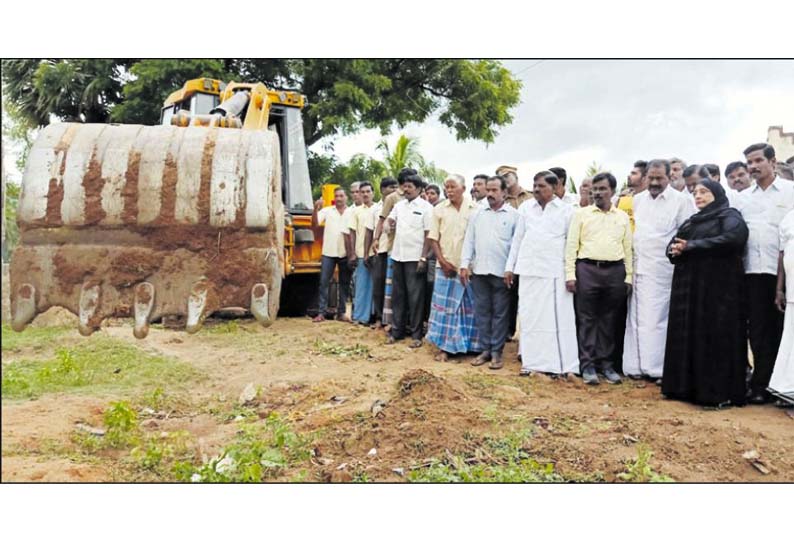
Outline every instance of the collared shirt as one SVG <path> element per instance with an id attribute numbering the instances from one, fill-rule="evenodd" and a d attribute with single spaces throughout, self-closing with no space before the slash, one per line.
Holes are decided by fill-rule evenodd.
<path id="1" fill-rule="evenodd" d="M 561 199 L 561 201 L 574 207 L 578 206 L 580 201 L 579 196 L 573 193 L 566 191 L 564 195 Z"/>
<path id="2" fill-rule="evenodd" d="M 515 196 L 513 196 L 508 193 L 505 198 L 505 203 L 510 204 L 513 208 L 517 210 L 526 200 L 534 198 L 534 194 L 531 192 L 521 187 L 521 191 Z"/>
<path id="3" fill-rule="evenodd" d="M 635 229 L 635 224 L 633 204 L 633 195 L 627 195 L 625 196 L 620 196 L 617 201 L 616 207 L 624 212 L 628 215 L 630 222 L 632 230 L 633 232 Z"/>
<path id="4" fill-rule="evenodd" d="M 390 193 L 383 201 L 383 204 L 380 211 L 380 217 L 387 218 L 390 214 L 397 202 L 401 201 L 404 196 L 402 188 L 398 188 L 395 192 Z"/>
<path id="5" fill-rule="evenodd" d="M 499 210 L 495 211 L 489 207 L 479 210 L 470 217 L 464 240 L 460 264 L 460 268 L 471 267 L 473 274 L 503 276 L 518 218 L 518 212 L 505 202 Z"/>
<path id="6" fill-rule="evenodd" d="M 624 261 L 626 272 L 626 282 L 631 284 L 633 264 L 632 251 L 632 235 L 630 222 L 627 214 L 613 206 L 607 212 L 601 211 L 595 204 L 576 210 L 571 223 L 566 244 L 565 265 L 566 280 L 576 280 L 575 267 L 577 259 L 588 259 L 604 261 Z"/>
<path id="7" fill-rule="evenodd" d="M 575 210 L 572 206 L 556 196 L 543 207 L 534 199 L 526 201 L 518 210 L 519 218 L 513 238 L 505 272 L 510 271 L 520 275 L 548 278 L 560 278 L 564 277 L 565 247 L 569 225 Z"/>
<path id="8" fill-rule="evenodd" d="M 776 274 L 779 248 L 779 226 L 785 216 L 794 206 L 794 183 L 777 177 L 765 191 L 757 184 L 743 191 L 737 199 L 737 209 L 741 212 L 748 227 L 749 233 L 744 260 L 746 274 Z"/>
<path id="9" fill-rule="evenodd" d="M 347 229 L 352 232 L 355 232 L 355 250 L 357 258 L 364 258 L 365 241 L 365 237 L 367 226 L 372 222 L 372 213 L 374 206 L 372 204 L 368 207 L 363 204 L 358 206 L 354 207 L 348 218 Z"/>
<path id="10" fill-rule="evenodd" d="M 410 262 L 417 261 L 421 258 L 426 232 L 430 230 L 433 206 L 422 198 L 418 197 L 411 201 L 404 199 L 397 201 L 388 218 L 396 220 L 394 242 L 391 254 L 392 259 L 399 262 Z"/>
<path id="11" fill-rule="evenodd" d="M 378 254 L 387 253 L 391 248 L 391 244 L 389 238 L 391 231 L 390 223 L 385 220 L 382 230 L 381 235 L 378 241 Z M 383 206 L 383 200 L 373 205 L 369 223 L 366 228 L 373 232 L 373 236 L 380 218 L 380 213 Z M 375 250 L 371 250 L 371 255 L 375 254 Z"/>
<path id="12" fill-rule="evenodd" d="M 657 275 L 672 275 L 674 267 L 669 261 L 666 255 L 666 248 L 669 242 L 675 235 L 678 229 L 695 211 L 688 197 L 669 185 L 654 199 L 647 189 L 633 197 L 633 208 L 636 225 L 634 231 L 633 241 L 634 263 L 634 273 L 638 275 L 652 274 Z"/>
<path id="13" fill-rule="evenodd" d="M 347 229 L 347 224 L 353 209 L 348 206 L 341 215 L 334 205 L 322 208 L 317 214 L 318 222 L 319 225 L 324 225 L 322 255 L 330 257 L 346 257 L 345 239 L 343 234 Z"/>
<path id="14" fill-rule="evenodd" d="M 781 222 L 779 229 L 779 241 L 780 251 L 784 253 L 785 279 L 786 283 L 785 285 L 786 299 L 787 303 L 794 303 L 794 273 L 792 267 L 792 263 L 794 263 L 794 211 L 790 211 Z"/>
<path id="15" fill-rule="evenodd" d="M 472 200 L 463 199 L 459 211 L 448 199 L 438 203 L 433 210 L 431 227 L 427 238 L 438 241 L 441 251 L 445 259 L 458 269 L 464 239 L 468 223 L 472 214 L 478 210 L 476 205 Z"/>

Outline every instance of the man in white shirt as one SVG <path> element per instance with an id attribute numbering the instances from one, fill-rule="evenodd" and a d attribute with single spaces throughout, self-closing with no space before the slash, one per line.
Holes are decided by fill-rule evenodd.
<path id="1" fill-rule="evenodd" d="M 372 223 L 373 193 L 371 182 L 365 181 L 359 183 L 359 193 L 362 204 L 353 209 L 349 215 L 347 242 L 348 265 L 355 269 L 355 287 L 352 320 L 356 323 L 369 326 L 372 313 L 372 279 L 370 268 L 364 264 L 366 235 L 367 227 Z"/>
<path id="2" fill-rule="evenodd" d="M 474 176 L 473 180 L 472 195 L 474 202 L 477 204 L 478 208 L 483 208 L 488 207 L 488 203 L 486 195 L 486 185 L 488 178 L 488 176 L 484 174 L 479 174 Z"/>
<path id="3" fill-rule="evenodd" d="M 393 287 L 392 296 L 393 322 L 387 344 L 392 344 L 405 338 L 406 333 L 412 337 L 411 348 L 418 348 L 422 346 L 424 306 L 425 307 L 427 259 L 423 254 L 426 238 L 431 226 L 433 206 L 419 196 L 424 183 L 418 174 L 408 175 L 402 185 L 404 198 L 396 203 L 388 218 L 394 222 L 395 234 L 391 255 L 393 262 Z"/>
<path id="4" fill-rule="evenodd" d="M 351 209 L 347 207 L 347 197 L 343 188 L 339 187 L 334 191 L 334 205 L 323 208 L 323 200 L 319 199 L 315 202 L 312 217 L 312 227 L 324 226 L 319 299 L 319 311 L 313 322 L 324 322 L 327 308 L 330 282 L 337 267 L 339 271 L 337 318 L 342 321 L 351 322 L 346 315 L 346 302 L 349 291 L 351 271 L 347 263 L 346 255 L 345 238 L 344 234 Z"/>
<path id="5" fill-rule="evenodd" d="M 503 368 L 502 353 L 509 331 L 510 289 L 504 282 L 504 273 L 518 217 L 517 211 L 506 202 L 507 184 L 504 177 L 497 175 L 489 179 L 486 186 L 489 208 L 479 210 L 470 217 L 464 240 L 459 272 L 461 283 L 467 287 L 470 277 L 475 300 L 475 317 L 479 330 L 480 342 L 484 351 L 471 364 L 477 366 L 490 362 L 489 368 L 495 370 Z"/>
<path id="6" fill-rule="evenodd" d="M 522 366 L 520 376 L 527 376 L 533 372 L 540 372 L 558 375 L 578 372 L 579 364 L 573 296 L 565 287 L 564 253 L 569 225 L 574 212 L 574 207 L 562 201 L 555 193 L 555 187 L 560 183 L 559 176 L 549 171 L 541 171 L 534 176 L 534 199 L 527 200 L 518 209 L 519 218 L 512 241 L 504 275 L 505 285 L 510 286 L 514 280 L 514 275 L 520 275 L 518 312 L 520 333 L 519 342 Z"/>
<path id="7" fill-rule="evenodd" d="M 380 189 L 382 198 L 380 202 L 376 203 L 372 209 L 370 225 L 368 225 L 365 240 L 365 249 L 368 256 L 367 263 L 372 274 L 373 288 L 372 302 L 375 321 L 374 328 L 380 328 L 383 324 L 384 299 L 388 261 L 389 241 L 390 229 L 381 227 L 381 235 L 376 249 L 373 242 L 375 233 L 383 205 L 383 200 L 397 188 L 397 181 L 390 177 L 385 177 L 381 180 Z"/>
<path id="8" fill-rule="evenodd" d="M 680 192 L 684 191 L 686 187 L 683 175 L 683 171 L 686 169 L 687 165 L 684 161 L 675 157 L 670 159 L 671 167 L 671 186 Z"/>
<path id="9" fill-rule="evenodd" d="M 727 184 L 731 189 L 737 192 L 741 192 L 750 187 L 752 183 L 752 179 L 749 174 L 746 163 L 740 161 L 736 161 L 728 164 L 725 169 L 725 173 Z"/>
<path id="10" fill-rule="evenodd" d="M 671 166 L 667 160 L 652 160 L 648 163 L 646 175 L 647 189 L 633 196 L 633 212 L 635 223 L 633 238 L 634 269 L 632 294 L 629 299 L 625 333 L 623 357 L 623 372 L 631 378 L 638 379 L 644 377 L 660 382 L 663 372 L 671 286 L 674 268 L 666 256 L 666 246 L 681 226 L 695 211 L 687 195 L 674 189 L 670 183 Z"/>
<path id="11" fill-rule="evenodd" d="M 772 373 L 783 330 L 783 316 L 777 309 L 775 305 L 777 267 L 779 254 L 779 225 L 788 212 L 794 208 L 794 183 L 776 177 L 775 168 L 776 163 L 774 147 L 765 143 L 758 143 L 748 147 L 744 152 L 750 174 L 755 181 L 754 185 L 742 192 L 737 207 L 741 212 L 750 231 L 744 258 L 749 312 L 749 336 L 754 362 L 748 399 L 751 404 L 762 404 L 770 399 L 767 390 Z"/>
<path id="12" fill-rule="evenodd" d="M 567 181 L 568 179 L 566 170 L 561 167 L 553 167 L 548 170 L 555 175 L 559 181 L 554 187 L 554 194 L 562 201 L 572 206 L 578 205 L 579 200 L 578 196 L 572 193 L 567 190 Z"/>

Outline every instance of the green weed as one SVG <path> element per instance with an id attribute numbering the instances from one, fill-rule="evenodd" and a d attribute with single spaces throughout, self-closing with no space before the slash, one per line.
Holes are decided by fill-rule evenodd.
<path id="1" fill-rule="evenodd" d="M 37 349 L 42 349 L 56 343 L 58 338 L 64 334 L 69 332 L 72 328 L 64 326 L 42 327 L 27 327 L 23 332 L 14 332 L 8 324 L 2 324 L 1 329 L 2 346 L 1 346 L 2 352 L 15 352 L 27 347 Z"/>
<path id="2" fill-rule="evenodd" d="M 371 353 L 368 346 L 357 343 L 351 346 L 340 345 L 335 343 L 328 342 L 318 338 L 314 343 L 314 353 L 318 354 L 345 357 L 371 357 Z"/>
<path id="3" fill-rule="evenodd" d="M 309 459 L 310 455 L 310 440 L 294 432 L 277 414 L 273 413 L 265 420 L 264 424 L 249 424 L 242 426 L 234 442 L 226 446 L 218 456 L 197 467 L 187 462 L 179 462 L 174 465 L 173 472 L 178 481 L 207 482 L 259 482 L 271 479 L 283 473 L 290 466 Z"/>
<path id="4" fill-rule="evenodd" d="M 3 365 L 2 382 L 2 399 L 34 398 L 43 394 L 68 390 L 89 390 L 93 393 L 139 386 L 150 386 L 168 381 L 183 383 L 197 376 L 198 372 L 189 365 L 161 356 L 146 353 L 124 342 L 106 337 L 96 337 L 69 348 L 59 348 L 51 358 L 44 360 L 21 360 Z"/>
<path id="5" fill-rule="evenodd" d="M 655 472 L 649 463 L 653 455 L 650 449 L 646 446 L 640 445 L 637 449 L 638 454 L 636 459 L 632 461 L 626 461 L 626 470 L 622 473 L 618 474 L 618 479 L 629 482 L 646 483 L 657 483 L 674 482 L 675 480 L 668 476 Z"/>

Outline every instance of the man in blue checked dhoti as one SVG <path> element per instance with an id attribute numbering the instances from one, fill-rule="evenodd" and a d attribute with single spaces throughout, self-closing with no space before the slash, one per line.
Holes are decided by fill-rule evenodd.
<path id="1" fill-rule="evenodd" d="M 478 330 L 475 322 L 473 294 L 470 285 L 463 286 L 458 276 L 458 271 L 463 243 L 469 219 L 477 209 L 476 203 L 465 197 L 465 179 L 459 174 L 450 174 L 444 182 L 444 188 L 447 199 L 438 204 L 434 209 L 425 254 L 432 246 L 436 259 L 436 268 L 427 272 L 435 272 L 435 278 L 428 329 L 427 340 L 439 348 L 436 360 L 458 363 L 460 359 L 449 355 L 483 351 L 478 338 Z"/>

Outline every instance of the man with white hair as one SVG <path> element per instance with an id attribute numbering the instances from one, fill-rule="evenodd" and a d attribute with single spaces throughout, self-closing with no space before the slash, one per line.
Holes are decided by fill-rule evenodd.
<path id="1" fill-rule="evenodd" d="M 464 354 L 468 352 L 481 352 L 474 312 L 474 298 L 470 283 L 465 286 L 460 282 L 458 275 L 462 248 L 468 222 L 473 213 L 477 211 L 477 204 L 468 198 L 464 198 L 465 188 L 465 179 L 459 174 L 449 174 L 444 182 L 444 188 L 447 199 L 437 204 L 433 211 L 431 225 L 427 238 L 430 247 L 425 247 L 425 254 L 431 246 L 437 260 L 435 269 L 428 269 L 428 274 L 435 273 L 428 329 L 427 340 L 439 348 L 435 360 L 460 362 L 455 358 L 449 359 L 450 354 Z"/>
<path id="2" fill-rule="evenodd" d="M 360 188 L 361 182 L 353 182 L 350 186 L 352 200 L 353 200 L 354 207 L 358 207 L 362 204 L 362 200 L 360 192 Z"/>

